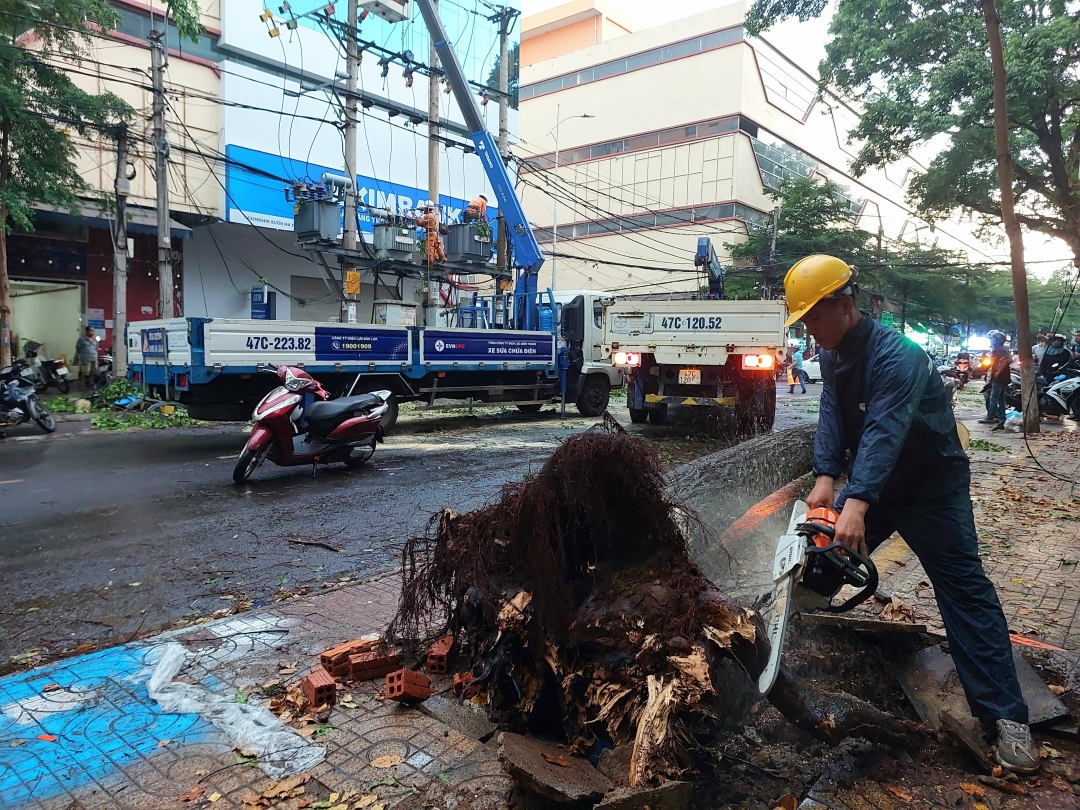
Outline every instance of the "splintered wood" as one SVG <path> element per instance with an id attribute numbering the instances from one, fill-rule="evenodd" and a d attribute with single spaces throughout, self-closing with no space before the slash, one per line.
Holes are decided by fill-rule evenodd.
<path id="1" fill-rule="evenodd" d="M 768 658 L 768 643 L 761 616 L 723 595 L 688 558 L 687 531 L 702 528 L 693 513 L 671 500 L 654 447 L 609 423 L 603 428 L 570 438 L 555 451 L 534 479 L 504 487 L 500 500 L 486 508 L 460 515 L 447 510 L 431 518 L 426 536 L 410 539 L 403 553 L 402 601 L 387 637 L 414 646 L 451 632 L 458 642 L 458 668 L 471 671 L 470 695 L 490 706 L 492 719 L 504 727 L 541 727 L 565 734 L 571 754 L 587 754 L 599 739 L 634 747 L 628 777 L 632 786 L 678 777 L 690 764 L 684 754 L 696 743 L 714 740 L 721 718 L 715 709 L 718 666 L 732 658 L 755 680 Z"/>

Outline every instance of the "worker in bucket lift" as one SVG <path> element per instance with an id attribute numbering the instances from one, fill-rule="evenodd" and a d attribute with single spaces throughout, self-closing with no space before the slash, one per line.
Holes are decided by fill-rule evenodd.
<path id="1" fill-rule="evenodd" d="M 814 452 L 816 483 L 806 502 L 810 508 L 828 507 L 840 512 L 834 539 L 868 555 L 896 530 L 918 557 L 932 583 L 958 675 L 974 717 L 982 722 L 984 731 L 998 734 L 994 754 L 1001 766 L 1022 773 L 1037 772 L 1041 759 L 1028 727 L 1028 709 L 1018 683 L 1007 625 L 995 588 L 982 569 L 970 495 L 970 469 L 940 376 L 927 353 L 897 332 L 869 318 L 856 306 L 853 269 L 836 257 L 815 254 L 799 261 L 788 271 L 784 283 L 789 310 L 788 327 L 801 320 L 820 347 L 820 366 L 823 383 Z M 834 501 L 834 481 L 846 472 L 849 480 Z"/>
<path id="2" fill-rule="evenodd" d="M 422 216 L 413 218 L 417 225 L 425 229 L 426 260 L 429 266 L 437 262 L 446 262 L 446 253 L 439 232 L 439 225 L 434 203 L 428 199 L 420 205 Z"/>
<path id="3" fill-rule="evenodd" d="M 477 197 L 472 199 L 462 213 L 462 222 L 466 223 L 479 221 L 483 222 L 487 222 L 487 207 L 488 201 L 486 196 L 482 194 Z"/>

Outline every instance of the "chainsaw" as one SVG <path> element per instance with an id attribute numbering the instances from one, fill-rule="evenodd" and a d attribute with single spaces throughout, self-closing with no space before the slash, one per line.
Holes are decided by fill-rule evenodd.
<path id="1" fill-rule="evenodd" d="M 775 553 L 773 573 L 774 585 L 771 616 L 767 628 L 771 646 L 769 662 L 757 681 L 760 692 L 766 695 L 774 684 L 778 675 L 784 640 L 793 602 L 798 609 L 841 613 L 852 609 L 874 595 L 878 585 L 878 572 L 873 562 L 843 543 L 835 541 L 835 525 L 840 515 L 828 508 L 810 509 L 804 501 L 796 501 L 786 533 L 781 537 Z M 857 589 L 853 595 L 834 605 L 833 600 L 844 585 L 851 585 Z"/>

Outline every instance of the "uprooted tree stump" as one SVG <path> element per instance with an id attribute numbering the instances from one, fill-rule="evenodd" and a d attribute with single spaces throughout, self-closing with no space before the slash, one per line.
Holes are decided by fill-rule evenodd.
<path id="1" fill-rule="evenodd" d="M 503 729 L 564 734 L 572 754 L 590 753 L 598 741 L 633 747 L 628 777 L 631 787 L 678 777 L 694 766 L 694 750 L 714 742 L 724 723 L 728 659 L 733 659 L 755 681 L 768 659 L 769 645 L 761 616 L 721 593 L 690 560 L 687 537 L 707 531 L 693 511 L 672 500 L 656 451 L 647 441 L 628 435 L 608 416 L 602 426 L 569 439 L 554 452 L 534 479 L 506 485 L 496 503 L 463 515 L 447 509 L 432 518 L 424 535 L 410 539 L 403 550 L 402 597 L 387 637 L 419 648 L 427 641 L 450 632 L 459 641 L 459 660 L 469 663 L 473 677 L 468 694 L 485 694 L 493 718 Z M 787 708 L 796 718 L 814 714 Z"/>
<path id="2" fill-rule="evenodd" d="M 713 670 L 723 657 L 733 657 L 755 678 L 769 655 L 762 618 L 720 593 L 688 558 L 686 529 L 697 517 L 669 499 L 658 454 L 648 442 L 628 435 L 610 419 L 604 427 L 570 438 L 557 449 L 534 479 L 505 486 L 497 503 L 461 516 L 448 510 L 434 517 L 425 536 L 410 539 L 404 550 L 402 602 L 388 634 L 415 645 L 450 631 L 460 642 L 462 659 L 471 662 L 473 692 L 486 691 L 494 717 L 503 728 L 563 733 L 575 752 L 588 752 L 599 738 L 634 747 L 630 783 L 638 784 L 653 776 L 674 777 L 686 767 L 684 753 L 715 725 Z"/>

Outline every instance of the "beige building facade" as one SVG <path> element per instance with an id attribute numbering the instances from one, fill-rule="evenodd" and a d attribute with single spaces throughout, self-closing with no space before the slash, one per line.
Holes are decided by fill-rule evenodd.
<path id="1" fill-rule="evenodd" d="M 784 176 L 824 176 L 840 184 L 850 205 L 853 222 L 888 241 L 915 241 L 963 251 L 972 259 L 987 257 L 987 248 L 971 235 L 969 224 L 956 219 L 929 227 L 904 203 L 905 187 L 917 165 L 909 159 L 855 179 L 847 169 L 858 148 L 846 136 L 858 121 L 856 108 L 831 95 L 818 93 L 816 77 L 802 69 L 764 38 L 749 38 L 741 27 L 748 5 L 738 2 L 706 13 L 577 48 L 570 37 L 565 52 L 521 68 L 519 155 L 524 206 L 545 250 L 552 249 L 552 224 L 557 216 L 556 281 L 557 288 L 595 288 L 631 293 L 694 290 L 703 283 L 692 266 L 699 236 L 709 237 L 724 263 L 730 262 L 724 244 L 743 241 L 752 227 L 771 227 L 774 201 L 764 193 Z M 559 9 L 546 12 L 546 37 L 555 35 Z M 578 17 L 577 3 L 559 7 Z M 523 20 L 523 48 L 530 22 Z M 557 169 L 554 135 L 559 134 Z"/>

